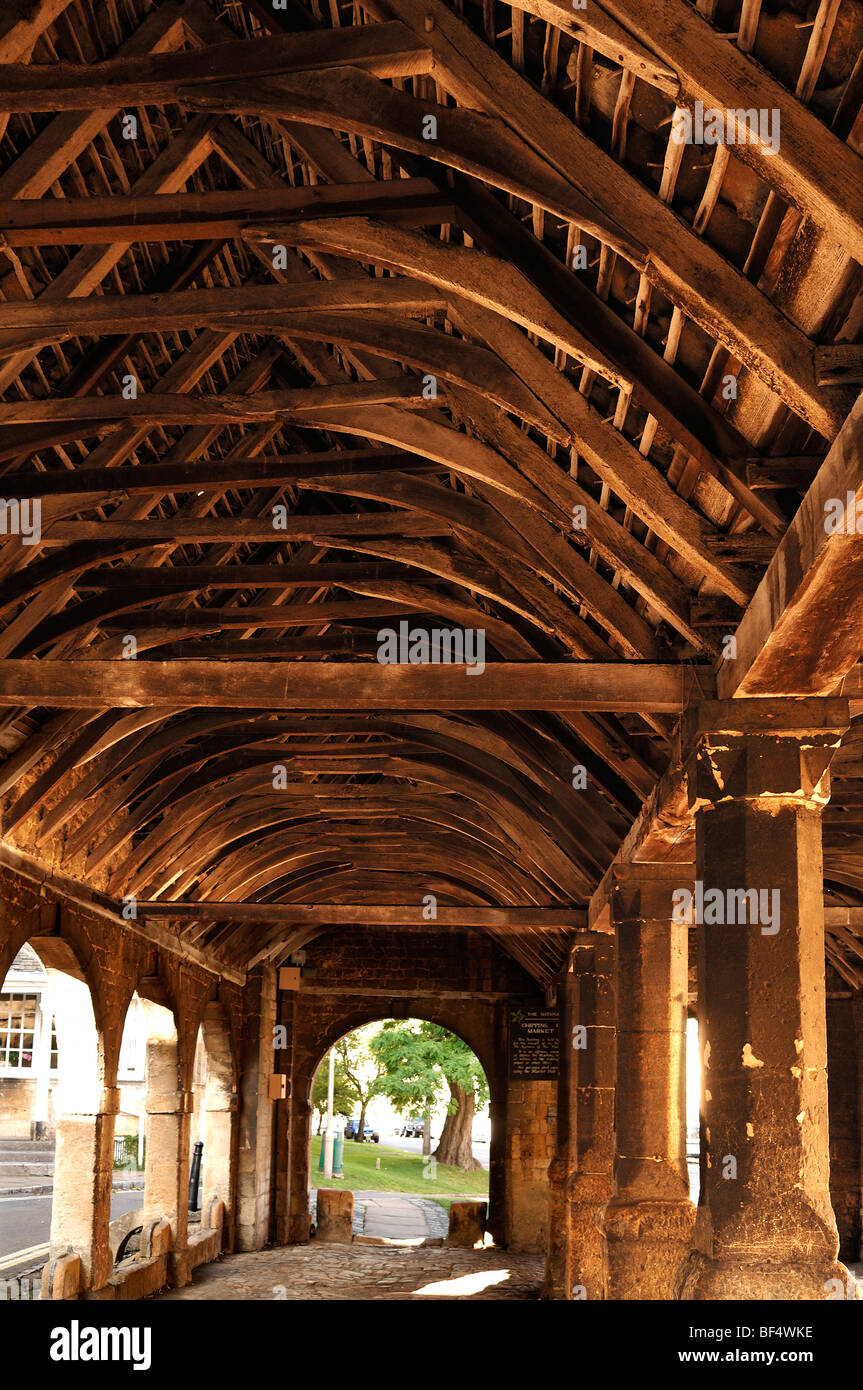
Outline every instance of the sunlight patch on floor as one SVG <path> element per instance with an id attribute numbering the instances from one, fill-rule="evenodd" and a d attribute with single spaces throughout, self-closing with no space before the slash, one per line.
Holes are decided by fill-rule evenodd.
<path id="1" fill-rule="evenodd" d="M 415 1290 L 415 1295 L 439 1297 L 446 1296 L 461 1298 L 482 1292 L 486 1288 L 503 1283 L 510 1278 L 510 1270 L 502 1270 L 479 1271 L 462 1276 L 432 1283 Z"/>

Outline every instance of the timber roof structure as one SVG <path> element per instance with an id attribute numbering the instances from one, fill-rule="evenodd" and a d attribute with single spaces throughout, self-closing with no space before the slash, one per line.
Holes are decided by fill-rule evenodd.
<path id="1" fill-rule="evenodd" d="M 0 20 L 0 492 L 21 506 L 0 547 L 1 855 L 114 910 L 123 898 L 141 904 L 140 922 L 237 971 L 297 951 L 330 925 L 357 918 L 419 925 L 425 896 L 437 898 L 439 927 L 490 930 L 542 985 L 550 982 L 615 856 L 692 857 L 675 764 L 675 726 L 687 695 L 855 695 L 863 605 L 858 544 L 817 536 L 822 500 L 856 490 L 860 479 L 863 286 L 863 7 L 857 1 L 569 0 L 401 0 L 209 3 L 205 0 L 16 0 Z M 824 838 L 829 960 L 848 983 L 863 985 L 863 934 L 851 909 L 863 903 L 863 760 L 854 723 L 837 758 Z M 378 664 L 378 631 L 400 625 L 485 632 L 486 671 Z M 676 114 L 760 111 L 779 139 L 684 144 Z M 26 501 L 41 506 L 41 534 L 22 535 Z"/>

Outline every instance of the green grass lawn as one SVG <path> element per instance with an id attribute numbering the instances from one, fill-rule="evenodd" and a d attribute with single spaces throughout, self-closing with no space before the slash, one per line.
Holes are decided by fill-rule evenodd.
<path id="1" fill-rule="evenodd" d="M 358 1144 L 350 1140 L 345 1141 L 343 1163 L 344 1179 L 324 1179 L 318 1167 L 322 1138 L 314 1136 L 311 1147 L 311 1187 L 334 1187 L 359 1190 L 377 1190 L 412 1194 L 436 1200 L 443 1194 L 451 1196 L 487 1196 L 489 1175 L 485 1169 L 465 1173 L 454 1167 L 437 1164 L 434 1178 L 424 1176 L 424 1161 L 422 1156 L 372 1143 Z M 380 1168 L 375 1167 L 379 1158 Z"/>

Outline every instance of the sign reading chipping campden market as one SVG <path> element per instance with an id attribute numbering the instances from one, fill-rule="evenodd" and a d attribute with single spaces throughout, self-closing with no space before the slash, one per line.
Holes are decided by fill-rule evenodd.
<path id="1" fill-rule="evenodd" d="M 531 1008 L 512 1003 L 509 1013 L 509 1079 L 514 1080 L 553 1080 L 559 1077 L 559 1018 L 557 1009 Z"/>

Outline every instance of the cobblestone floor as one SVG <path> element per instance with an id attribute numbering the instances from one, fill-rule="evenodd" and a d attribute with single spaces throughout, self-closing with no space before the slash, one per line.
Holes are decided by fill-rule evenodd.
<path id="1" fill-rule="evenodd" d="M 282 1247 L 266 1251 L 229 1256 L 195 1271 L 192 1285 L 154 1296 L 163 1301 L 192 1300 L 271 1301 L 324 1300 L 332 1301 L 401 1300 L 536 1300 L 543 1275 L 543 1261 L 530 1256 L 514 1255 L 495 1249 L 468 1251 L 440 1248 L 383 1248 L 354 1245 L 314 1245 Z"/>

